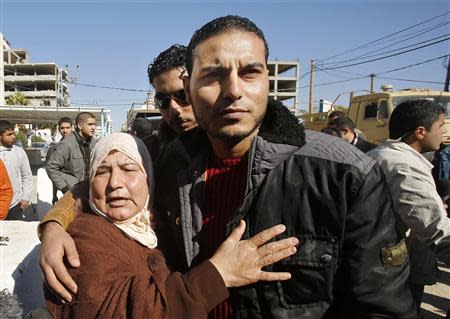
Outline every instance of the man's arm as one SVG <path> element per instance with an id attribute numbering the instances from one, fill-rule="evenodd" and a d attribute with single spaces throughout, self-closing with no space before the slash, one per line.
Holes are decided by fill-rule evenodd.
<path id="1" fill-rule="evenodd" d="M 78 253 L 76 249 L 74 241 L 66 231 L 69 225 L 76 218 L 75 199 L 71 192 L 67 192 L 61 199 L 57 201 L 51 210 L 42 219 L 38 227 L 38 232 L 41 243 L 39 262 L 41 268 L 43 272 L 45 281 L 50 289 L 59 297 L 69 302 L 72 300 L 71 292 L 76 294 L 77 286 L 69 274 L 63 262 L 64 255 L 73 267 L 78 267 L 80 264 Z"/>
<path id="2" fill-rule="evenodd" d="M 46 169 L 49 177 L 58 189 L 65 192 L 69 190 L 70 186 L 64 177 L 64 175 L 61 171 L 65 164 L 69 161 L 70 151 L 68 144 L 61 142 L 55 148 L 49 158 Z"/>
<path id="3" fill-rule="evenodd" d="M 28 158 L 24 150 L 20 148 L 20 163 L 20 171 L 22 182 L 22 189 L 23 195 L 21 199 L 23 201 L 29 202 L 28 203 L 28 205 L 24 205 L 27 207 L 21 207 L 24 209 L 24 208 L 28 207 L 29 204 L 31 200 L 33 188 L 32 178 L 32 174 Z"/>
<path id="4" fill-rule="evenodd" d="M 417 318 L 416 308 L 408 285 L 409 267 L 407 252 L 402 236 L 396 229 L 395 213 L 384 177 L 378 165 L 375 165 L 365 177 L 357 193 L 348 195 L 349 208 L 347 213 L 342 253 L 334 285 L 335 289 L 333 306 L 339 314 L 339 318 Z"/>
<path id="5" fill-rule="evenodd" d="M 409 228 L 413 229 L 418 239 L 428 245 L 432 249 L 436 249 L 436 255 L 439 260 L 450 266 L 450 220 L 447 216 L 443 203 L 436 190 L 436 187 L 432 181 L 430 176 L 419 170 L 412 169 L 409 165 L 403 164 L 396 164 L 388 176 L 389 181 L 388 186 L 394 200 L 394 207 L 402 220 Z"/>

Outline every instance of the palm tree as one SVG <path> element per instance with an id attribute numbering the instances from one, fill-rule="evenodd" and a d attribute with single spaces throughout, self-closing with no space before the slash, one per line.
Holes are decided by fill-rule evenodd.
<path id="1" fill-rule="evenodd" d="M 20 92 L 18 92 L 13 95 L 8 97 L 6 100 L 6 104 L 9 105 L 29 105 L 30 103 L 29 99 L 22 93 Z"/>

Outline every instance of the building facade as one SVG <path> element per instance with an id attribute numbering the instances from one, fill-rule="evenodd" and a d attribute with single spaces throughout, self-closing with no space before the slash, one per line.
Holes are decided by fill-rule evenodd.
<path id="1" fill-rule="evenodd" d="M 285 106 L 292 110 L 299 108 L 298 99 L 299 81 L 300 63 L 297 61 L 268 61 L 269 77 L 269 85 L 270 95 L 276 100 L 282 101 Z"/>
<path id="2" fill-rule="evenodd" d="M 19 92 L 28 100 L 30 106 L 39 107 L 66 107 L 70 105 L 69 96 L 69 91 L 67 81 L 67 71 L 59 67 L 54 63 L 30 63 L 28 53 L 25 49 L 13 48 L 0 32 L 1 54 L 2 58 L 0 64 L 0 105 L 4 106 L 8 104 L 8 100 Z"/>

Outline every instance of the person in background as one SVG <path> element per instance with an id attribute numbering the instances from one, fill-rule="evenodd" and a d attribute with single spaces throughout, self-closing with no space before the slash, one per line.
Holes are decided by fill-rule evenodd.
<path id="1" fill-rule="evenodd" d="M 328 115 L 327 126 L 328 126 L 330 122 L 338 118 L 348 117 L 347 113 L 343 111 L 339 110 L 337 110 L 330 112 Z M 365 140 L 366 140 L 366 137 L 362 131 L 357 128 L 354 129 L 354 130 L 358 137 L 360 137 Z"/>
<path id="2" fill-rule="evenodd" d="M 22 148 L 15 145 L 16 140 L 13 126 L 11 122 L 4 120 L 0 120 L 0 159 L 4 164 L 8 173 L 9 178 L 13 188 L 13 195 L 6 219 L 9 220 L 25 220 L 24 212 L 30 205 L 32 193 L 32 174 L 28 158 L 25 152 Z"/>
<path id="3" fill-rule="evenodd" d="M 60 190 L 64 193 L 68 191 L 77 183 L 83 180 L 88 176 L 90 153 L 96 142 L 94 137 L 96 126 L 96 120 L 94 114 L 87 112 L 82 112 L 77 115 L 75 122 L 76 127 L 74 131 L 60 142 L 52 153 L 47 163 L 47 172 L 49 177 L 56 186 L 58 190 Z"/>
<path id="4" fill-rule="evenodd" d="M 411 231 L 408 241 L 408 248 L 411 253 L 411 267 L 410 284 L 418 310 L 422 302 L 424 284 L 433 284 L 435 277 L 435 257 L 450 266 L 450 222 L 444 204 L 445 198 L 439 195 L 431 172 L 433 165 L 422 154 L 438 150 L 442 141 L 442 134 L 445 116 L 445 109 L 438 103 L 424 99 L 422 100 L 409 100 L 401 103 L 393 110 L 389 123 L 389 135 L 390 139 L 383 142 L 378 147 L 367 153 L 378 161 L 387 179 L 387 184 L 393 199 L 400 226 L 405 233 L 408 227 Z"/>
<path id="5" fill-rule="evenodd" d="M 68 117 L 63 117 L 59 119 L 58 124 L 58 132 L 59 132 L 61 136 L 61 140 L 58 142 L 60 142 L 66 137 L 70 134 L 72 133 L 72 119 Z M 56 143 L 55 143 L 49 147 L 47 151 L 46 159 L 45 164 L 45 168 L 48 175 L 47 164 L 51 156 L 56 148 L 58 144 Z M 58 200 L 57 193 L 57 188 L 53 181 L 52 180 L 53 192 L 52 204 L 53 204 Z"/>
<path id="6" fill-rule="evenodd" d="M 327 128 L 337 133 L 340 138 L 343 139 L 360 150 L 365 153 L 377 147 L 377 145 L 369 142 L 365 140 L 360 136 L 356 134 L 355 130 L 355 126 L 353 122 L 350 118 L 346 117 L 338 117 L 333 120 L 329 121 Z"/>
<path id="7" fill-rule="evenodd" d="M 5 166 L 1 160 L 0 161 L 0 220 L 2 220 L 6 219 L 10 205 L 13 195 L 13 189 Z"/>
<path id="8" fill-rule="evenodd" d="M 162 116 L 158 129 L 158 134 L 147 139 L 143 139 L 149 150 L 156 164 L 159 156 L 167 145 L 178 136 L 188 132 L 197 126 L 191 104 L 187 101 L 183 86 L 182 78 L 186 73 L 186 46 L 175 44 L 170 47 L 159 54 L 148 67 L 147 72 L 150 84 L 154 87 L 155 91 L 154 101 Z"/>
<path id="9" fill-rule="evenodd" d="M 131 126 L 131 134 L 141 139 L 145 139 L 152 136 L 153 134 L 154 129 L 152 124 L 151 121 L 145 118 L 135 118 Z"/>

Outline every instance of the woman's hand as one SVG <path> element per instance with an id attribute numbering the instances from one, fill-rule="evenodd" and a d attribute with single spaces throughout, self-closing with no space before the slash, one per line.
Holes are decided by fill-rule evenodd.
<path id="1" fill-rule="evenodd" d="M 241 220 L 240 224 L 233 231 L 217 250 L 210 260 L 220 273 L 227 287 L 237 287 L 246 285 L 260 281 L 277 281 L 291 279 L 290 273 L 284 272 L 267 272 L 260 270 L 264 267 L 277 262 L 290 256 L 296 252 L 296 246 L 299 242 L 298 238 L 293 237 L 273 242 L 265 243 L 284 232 L 286 228 L 284 225 L 278 225 L 263 231 L 259 233 L 247 240 L 240 240 L 245 230 L 245 222 Z"/>

